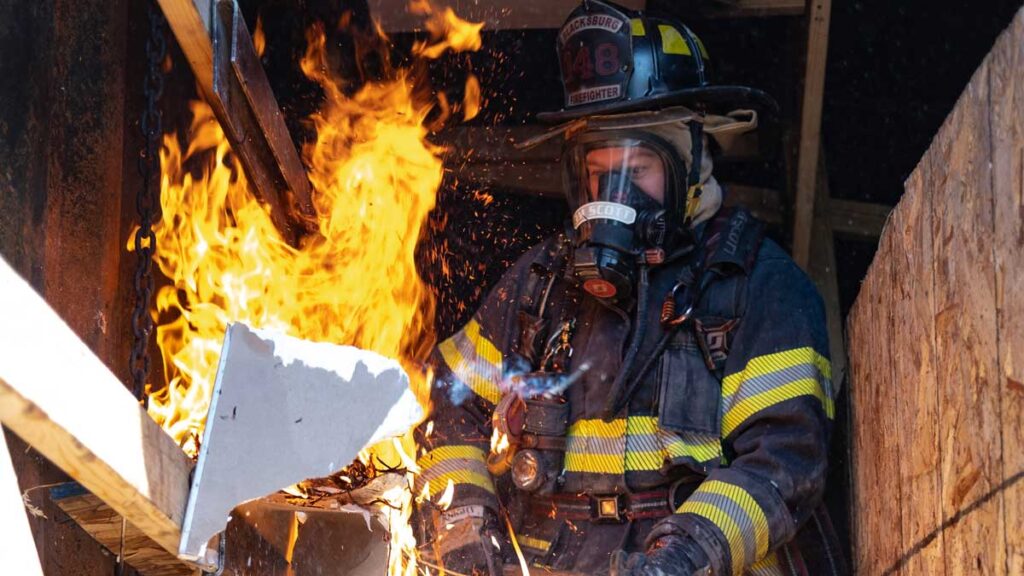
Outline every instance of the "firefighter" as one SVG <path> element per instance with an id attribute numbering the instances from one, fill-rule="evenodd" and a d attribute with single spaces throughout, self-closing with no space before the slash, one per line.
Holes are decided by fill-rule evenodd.
<path id="1" fill-rule="evenodd" d="M 504 275 L 466 326 L 436 348 L 431 418 L 417 429 L 421 452 L 415 492 L 422 496 L 416 515 L 423 562 L 456 573 L 502 574 L 503 566 L 517 562 L 512 536 L 530 565 L 579 574 L 644 575 L 845 574 L 821 500 L 834 404 L 823 303 L 810 281 L 779 246 L 763 237 L 761 224 L 743 210 L 721 211 L 722 191 L 712 174 L 711 142 L 726 146 L 732 135 L 754 128 L 759 112 L 773 108 L 772 98 L 753 88 L 711 85 L 706 47 L 683 23 L 596 0 L 588 0 L 571 13 L 556 38 L 566 107 L 541 118 L 556 125 L 539 139 L 562 138 L 564 185 L 572 219 L 565 232 L 533 248 Z"/>

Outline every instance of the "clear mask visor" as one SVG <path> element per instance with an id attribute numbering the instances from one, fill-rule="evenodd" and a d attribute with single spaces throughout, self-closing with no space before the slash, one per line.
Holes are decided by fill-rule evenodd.
<path id="1" fill-rule="evenodd" d="M 580 196 L 577 200 L 580 205 L 590 202 L 610 202 L 631 205 L 637 201 L 655 200 L 659 205 L 663 204 L 667 180 L 666 166 L 662 153 L 650 146 L 636 140 L 622 140 L 586 147 L 582 160 L 582 171 L 577 189 Z M 646 198 L 636 198 L 636 193 L 642 193 Z"/>

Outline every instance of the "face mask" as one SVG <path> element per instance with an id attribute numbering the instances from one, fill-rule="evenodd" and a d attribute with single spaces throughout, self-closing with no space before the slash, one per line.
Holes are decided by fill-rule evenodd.
<path id="1" fill-rule="evenodd" d="M 625 171 L 609 171 L 597 177 L 597 189 L 591 193 L 595 200 L 582 205 L 573 214 L 573 223 L 576 233 L 573 269 L 584 290 L 596 297 L 621 301 L 630 298 L 636 280 L 637 264 L 645 249 L 660 246 L 665 234 L 665 211 L 661 204 L 644 192 Z"/>

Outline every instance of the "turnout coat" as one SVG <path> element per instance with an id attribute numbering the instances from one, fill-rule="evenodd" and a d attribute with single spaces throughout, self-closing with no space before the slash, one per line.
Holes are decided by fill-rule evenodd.
<path id="1" fill-rule="evenodd" d="M 671 334 L 663 351 L 654 358 L 627 406 L 608 422 L 601 413 L 631 339 L 636 310 L 619 308 L 586 296 L 573 305 L 575 320 L 568 374 L 588 366 L 568 388 L 569 422 L 565 454 L 556 495 L 539 497 L 517 491 L 506 478 L 492 478 L 485 463 L 491 440 L 491 412 L 505 393 L 505 375 L 523 369 L 518 352 L 523 304 L 529 306 L 538 270 L 556 260 L 563 241 L 555 237 L 532 249 L 510 268 L 466 325 L 436 348 L 431 418 L 417 431 L 422 448 L 416 489 L 437 499 L 451 483 L 455 486 L 451 507 L 480 506 L 510 512 L 515 535 L 529 561 L 535 565 L 590 574 L 607 573 L 609 557 L 614 550 L 643 551 L 645 537 L 659 517 L 676 513 L 710 559 L 713 575 L 845 574 L 822 501 L 834 402 L 823 304 L 812 283 L 779 246 L 767 239 L 748 247 L 750 260 L 722 268 L 695 304 L 693 320 Z M 646 321 L 636 367 L 652 357 L 665 330 L 659 320 L 662 301 L 688 269 L 706 269 L 731 232 L 720 217 L 699 231 L 705 248 L 651 270 Z M 553 269 L 550 312 L 553 332 L 571 294 L 572 278 Z M 614 498 L 614 518 L 598 509 Z"/>

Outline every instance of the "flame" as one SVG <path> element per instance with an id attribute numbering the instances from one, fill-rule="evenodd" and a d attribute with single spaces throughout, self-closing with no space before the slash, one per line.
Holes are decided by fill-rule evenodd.
<path id="1" fill-rule="evenodd" d="M 470 120 L 478 115 L 480 110 L 480 104 L 481 98 L 479 81 L 474 74 L 468 74 L 465 85 L 465 93 L 463 105 L 463 117 L 466 121 Z"/>
<path id="2" fill-rule="evenodd" d="M 447 7 L 441 12 L 436 12 L 427 0 L 414 0 L 410 5 L 410 11 L 428 16 L 425 26 L 432 38 L 440 38 L 440 41 L 429 42 L 425 41 L 416 43 L 413 50 L 414 54 L 429 59 L 436 59 L 449 49 L 457 52 L 462 51 L 475 51 L 480 49 L 482 45 L 482 39 L 480 33 L 484 23 L 473 23 L 460 19 L 451 8 Z"/>
<path id="3" fill-rule="evenodd" d="M 287 540 L 287 544 L 285 554 L 285 560 L 288 566 L 288 572 L 292 573 L 291 566 L 293 559 L 295 546 L 298 538 L 300 525 L 299 516 L 300 512 L 294 512 L 291 521 L 289 524 L 289 532 Z"/>
<path id="4" fill-rule="evenodd" d="M 519 544 L 509 517 L 506 514 L 505 521 L 506 525 L 511 542 L 519 563 L 521 571 L 521 576 L 530 576 L 528 564 Z"/>
<path id="5" fill-rule="evenodd" d="M 252 36 L 255 51 L 258 57 L 262 57 L 265 51 L 266 45 L 266 39 L 263 27 L 262 18 L 261 16 L 257 16 L 256 26 Z"/>
<path id="6" fill-rule="evenodd" d="M 446 510 L 451 506 L 454 495 L 454 482 L 450 479 L 448 479 L 446 487 L 441 497 L 436 502 L 437 506 L 442 510 Z"/>
<path id="7" fill-rule="evenodd" d="M 502 454 L 507 451 L 510 445 L 508 435 L 501 432 L 496 428 L 492 432 L 490 448 L 492 453 L 497 454 Z"/>
<path id="8" fill-rule="evenodd" d="M 175 134 L 166 135 L 160 154 L 162 219 L 154 226 L 157 245 L 154 260 L 169 281 L 156 296 L 157 342 L 162 354 L 166 385 L 150 393 L 150 414 L 191 456 L 196 454 L 209 404 L 225 327 L 233 321 L 310 340 L 349 344 L 402 360 L 425 406 L 430 377 L 420 367 L 433 342 L 433 296 L 417 273 L 413 254 L 442 179 L 441 149 L 427 142 L 426 116 L 437 107 L 444 117 L 449 103 L 433 99 L 410 69 L 396 69 L 348 95 L 341 80 L 330 73 L 323 27 L 315 27 L 307 33 L 308 46 L 300 67 L 323 88 L 324 103 L 308 120 L 317 136 L 301 150 L 312 187 L 317 230 L 292 246 L 276 229 L 264 207 L 252 194 L 241 165 L 208 105 L 195 101 L 191 106 L 193 117 L 184 150 Z M 432 39 L 416 45 L 414 53 L 419 58 L 438 58 L 445 50 L 479 49 L 481 25 L 460 20 L 449 8 L 439 13 L 420 1 Z M 386 509 L 392 537 L 390 575 L 412 576 L 416 572 L 415 541 L 409 523 L 412 495 L 407 487 L 386 496 L 395 507 Z M 410 435 L 370 448 L 374 458 L 389 465 L 404 465 L 410 476 L 416 472 L 416 444 Z M 260 24 L 253 37 L 260 52 L 266 45 Z"/>

